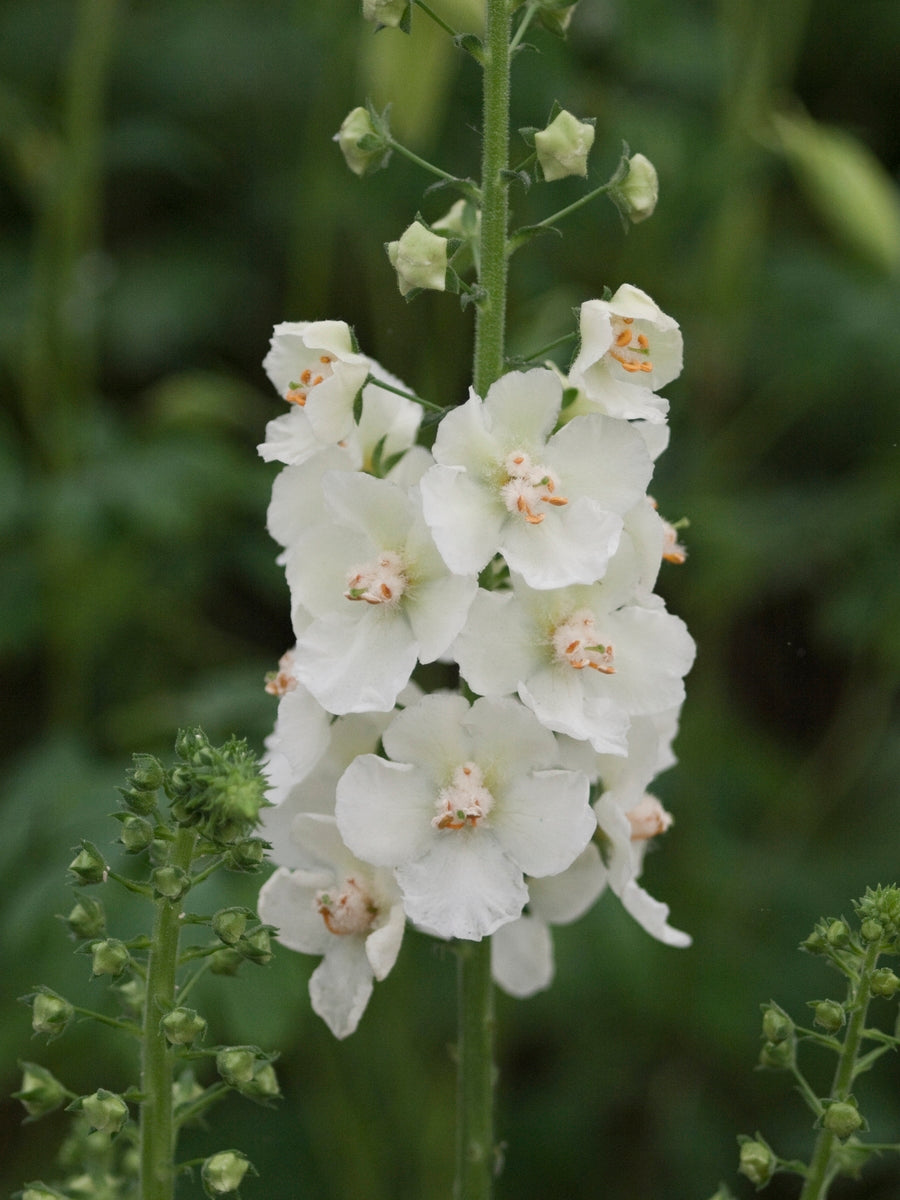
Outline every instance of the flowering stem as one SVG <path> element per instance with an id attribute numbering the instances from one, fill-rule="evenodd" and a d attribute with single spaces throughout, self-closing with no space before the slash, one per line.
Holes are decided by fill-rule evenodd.
<path id="1" fill-rule="evenodd" d="M 461 182 L 457 177 L 430 163 L 410 150 L 401 143 L 388 136 L 385 140 L 390 147 L 423 169 L 445 181 L 453 183 Z"/>
<path id="2" fill-rule="evenodd" d="M 475 340 L 474 386 L 477 393 L 483 397 L 491 384 L 503 374 L 504 366 L 507 275 L 507 246 L 508 205 L 507 184 L 504 174 L 508 167 L 510 66 L 510 22 L 506 0 L 487 0 L 484 51 L 484 90 L 482 168 L 482 214 L 480 244 L 480 283 L 485 293 L 477 308 Z"/>
<path id="3" fill-rule="evenodd" d="M 880 946 L 877 941 L 869 945 L 859 976 L 851 983 L 850 1014 L 845 1038 L 833 1081 L 830 1100 L 844 1103 L 850 1095 L 854 1079 L 858 1073 L 857 1060 L 866 1025 L 866 1019 L 871 993 L 871 978 L 879 956 Z M 799 1200 L 824 1200 L 837 1169 L 833 1159 L 833 1149 L 841 1140 L 824 1126 L 819 1133 Z"/>
<path id="4" fill-rule="evenodd" d="M 174 901 L 160 898 L 157 902 L 148 970 L 144 1018 L 141 1082 L 140 1162 L 141 1200 L 172 1200 L 174 1188 L 173 1058 L 166 1039 L 160 1027 L 161 1017 L 174 1006 L 180 927 L 181 899 Z M 179 829 L 174 845 L 170 865 L 187 871 L 191 863 L 197 834 L 187 829 Z"/>
<path id="5" fill-rule="evenodd" d="M 434 21 L 437 25 L 455 39 L 458 35 L 456 30 L 455 30 L 425 3 L 421 0 L 414 0 L 415 5 Z"/>
<path id="6" fill-rule="evenodd" d="M 561 210 L 538 222 L 529 228 L 536 229 L 549 228 L 562 219 L 608 191 L 610 186 L 609 182 L 599 186 Z M 515 234 L 512 240 L 515 249 L 517 244 Z"/>
<path id="7" fill-rule="evenodd" d="M 458 1003 L 459 1021 L 457 1096 L 456 1167 L 454 1200 L 490 1200 L 494 1168 L 493 1129 L 493 988 L 490 963 L 490 940 L 486 938 L 478 942 L 461 942 L 457 943 L 458 965 Z"/>

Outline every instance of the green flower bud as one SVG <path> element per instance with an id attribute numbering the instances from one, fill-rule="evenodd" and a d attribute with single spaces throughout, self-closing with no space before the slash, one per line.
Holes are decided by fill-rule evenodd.
<path id="1" fill-rule="evenodd" d="M 92 964 L 92 972 L 94 976 L 108 975 L 114 977 L 120 975 L 128 966 L 131 960 L 130 952 L 124 942 L 113 937 L 97 942 L 91 946 Z"/>
<path id="2" fill-rule="evenodd" d="M 831 1000 L 826 1000 L 810 1003 L 814 1011 L 814 1023 L 830 1033 L 835 1033 L 843 1027 L 846 1017 L 843 1006 L 838 1002 Z"/>
<path id="3" fill-rule="evenodd" d="M 399 27 L 403 22 L 409 7 L 409 0 L 363 0 L 362 7 L 362 12 L 364 19 L 384 26 Z"/>
<path id="4" fill-rule="evenodd" d="M 253 1169 L 250 1162 L 241 1152 L 231 1150 L 214 1154 L 205 1160 L 201 1169 L 201 1178 L 206 1196 L 213 1198 L 235 1194 L 248 1171 Z"/>
<path id="5" fill-rule="evenodd" d="M 181 1072 L 177 1079 L 173 1083 L 173 1103 L 176 1108 L 191 1103 L 203 1095 L 205 1089 L 199 1084 L 193 1071 L 188 1068 Z"/>
<path id="6" fill-rule="evenodd" d="M 391 154 L 391 148 L 385 139 L 386 128 L 382 120 L 378 121 L 382 128 L 376 127 L 371 114 L 365 107 L 357 106 L 347 115 L 334 139 L 338 144 L 347 164 L 351 171 L 360 176 L 372 173 L 386 166 Z"/>
<path id="7" fill-rule="evenodd" d="M 759 1063 L 761 1067 L 775 1070 L 788 1069 L 793 1065 L 795 1051 L 793 1038 L 779 1042 L 766 1042 L 760 1053 Z"/>
<path id="8" fill-rule="evenodd" d="M 222 1079 L 232 1087 L 241 1088 L 252 1081 L 260 1052 L 256 1047 L 240 1046 L 242 1047 L 225 1047 L 216 1054 L 216 1068 Z"/>
<path id="9" fill-rule="evenodd" d="M 154 836 L 154 826 L 142 816 L 132 814 L 124 817 L 122 821 L 119 840 L 125 848 L 126 852 L 132 854 L 141 852 L 149 846 Z"/>
<path id="10" fill-rule="evenodd" d="M 561 37 L 565 37 L 573 15 L 577 2 L 561 5 L 554 0 L 545 1 L 537 15 L 539 23 L 550 32 Z"/>
<path id="11" fill-rule="evenodd" d="M 740 1148 L 738 1170 L 759 1188 L 768 1183 L 774 1173 L 776 1165 L 775 1155 L 765 1142 L 748 1138 L 742 1141 Z"/>
<path id="12" fill-rule="evenodd" d="M 105 1089 L 100 1089 L 94 1094 L 80 1098 L 75 1104 L 84 1115 L 92 1128 L 100 1132 L 117 1133 L 122 1129 L 129 1116 L 128 1105 L 121 1096 Z"/>
<path id="13" fill-rule="evenodd" d="M 172 1045 L 189 1045 L 198 1038 L 202 1038 L 205 1034 L 207 1029 L 207 1022 L 194 1010 L 184 1007 L 178 1007 L 167 1013 L 160 1022 L 160 1027 L 166 1038 Z"/>
<path id="14" fill-rule="evenodd" d="M 136 976 L 115 986 L 115 990 L 118 994 L 124 1010 L 130 1015 L 136 1018 L 142 1017 L 144 1003 L 146 995 L 146 986 L 145 981 Z"/>
<path id="15" fill-rule="evenodd" d="M 262 838 L 246 838 L 230 846 L 225 861 L 225 867 L 230 870 L 251 873 L 259 869 L 265 859 L 267 844 Z"/>
<path id="16" fill-rule="evenodd" d="M 138 788 L 127 788 L 118 787 L 118 791 L 125 807 L 135 814 L 145 816 L 155 811 L 158 803 L 157 792 Z"/>
<path id="17" fill-rule="evenodd" d="M 869 919 L 864 921 L 860 928 L 860 934 L 863 940 L 868 943 L 872 943 L 880 941 L 884 933 L 884 927 L 876 920 Z"/>
<path id="18" fill-rule="evenodd" d="M 864 1123 L 863 1118 L 853 1103 L 847 1102 L 835 1102 L 829 1105 L 824 1114 L 822 1120 L 823 1126 L 830 1132 L 841 1139 L 845 1139 L 861 1128 Z"/>
<path id="19" fill-rule="evenodd" d="M 572 175 L 582 177 L 587 176 L 587 158 L 595 137 L 593 121 L 581 121 L 563 109 L 544 130 L 534 134 L 534 142 L 538 160 L 545 180 L 552 181 Z"/>
<path id="20" fill-rule="evenodd" d="M 274 1068 L 270 1062 L 265 1062 L 258 1066 L 251 1081 L 239 1087 L 241 1094 L 248 1098 L 263 1101 L 271 1100 L 280 1096 L 280 1090 Z"/>
<path id="21" fill-rule="evenodd" d="M 156 896 L 173 902 L 182 898 L 191 887 L 191 877 L 189 873 L 180 867 L 168 865 L 156 868 L 151 875 L 151 881 Z"/>
<path id="22" fill-rule="evenodd" d="M 850 931 L 845 921 L 841 920 L 834 920 L 828 927 L 826 933 L 827 942 L 831 946 L 838 949 L 844 948 L 848 945 L 850 937 Z"/>
<path id="23" fill-rule="evenodd" d="M 137 753 L 132 756 L 133 767 L 130 773 L 130 780 L 134 787 L 142 791 L 154 792 L 163 785 L 165 778 L 165 771 L 159 760 L 153 756 L 148 754 Z"/>
<path id="24" fill-rule="evenodd" d="M 900 979 L 890 968 L 884 967 L 875 970 L 872 975 L 871 984 L 871 990 L 874 995 L 892 998 L 900 985 Z"/>
<path id="25" fill-rule="evenodd" d="M 41 1180 L 27 1183 L 21 1192 L 14 1194 L 14 1200 L 68 1200 L 62 1192 L 45 1184 Z"/>
<path id="26" fill-rule="evenodd" d="M 32 1028 L 35 1033 L 46 1034 L 53 1038 L 62 1034 L 75 1015 L 74 1007 L 70 1002 L 49 988 L 41 987 L 36 993 L 22 998 L 26 1003 L 30 1003 L 32 1008 Z"/>
<path id="27" fill-rule="evenodd" d="M 215 975 L 224 976 L 235 976 L 245 960 L 238 951 L 228 947 L 222 947 L 208 958 L 210 972 Z"/>
<path id="28" fill-rule="evenodd" d="M 75 877 L 74 881 L 77 885 L 84 886 L 105 882 L 108 868 L 104 859 L 97 848 L 90 842 L 83 841 L 81 850 L 69 865 L 68 869 Z"/>
<path id="29" fill-rule="evenodd" d="M 762 1028 L 764 1037 L 770 1042 L 781 1042 L 792 1037 L 794 1030 L 794 1023 L 788 1014 L 775 1004 L 764 1006 Z"/>
<path id="30" fill-rule="evenodd" d="M 822 954 L 829 945 L 823 931 L 817 927 L 800 945 L 800 949 L 813 954 Z"/>
<path id="31" fill-rule="evenodd" d="M 635 224 L 645 220 L 653 214 L 658 200 L 659 189 L 657 172 L 652 163 L 642 154 L 638 153 L 629 158 L 627 164 L 627 173 L 622 181 L 614 186 L 610 194 L 622 214 Z"/>
<path id="32" fill-rule="evenodd" d="M 273 954 L 271 947 L 271 938 L 272 926 L 260 926 L 250 934 L 241 938 L 236 944 L 235 949 L 245 958 L 259 965 L 265 965 L 272 960 Z"/>
<path id="33" fill-rule="evenodd" d="M 48 1070 L 36 1064 L 24 1062 L 20 1064 L 23 1073 L 22 1086 L 18 1092 L 13 1093 L 13 1097 L 22 1103 L 28 1114 L 26 1120 L 33 1121 L 57 1109 L 67 1097 L 67 1090 Z"/>
<path id="34" fill-rule="evenodd" d="M 244 934 L 249 920 L 253 917 L 251 910 L 239 906 L 218 910 L 211 919 L 211 926 L 217 937 L 227 945 L 234 946 Z"/>
<path id="35" fill-rule="evenodd" d="M 404 295 L 417 288 L 445 291 L 446 285 L 447 257 L 447 240 L 433 232 L 417 220 L 405 230 L 399 240 L 386 245 L 389 260 L 397 273 L 400 292 Z"/>
<path id="36" fill-rule="evenodd" d="M 105 932 L 106 928 L 105 910 L 101 902 L 85 894 L 73 907 L 67 917 L 63 918 L 72 934 L 79 939 L 98 937 Z"/>

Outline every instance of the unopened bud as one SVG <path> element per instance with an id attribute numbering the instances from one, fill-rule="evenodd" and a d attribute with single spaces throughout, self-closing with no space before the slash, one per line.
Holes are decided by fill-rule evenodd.
<path id="1" fill-rule="evenodd" d="M 610 194 L 622 214 L 635 224 L 642 222 L 652 215 L 657 204 L 659 192 L 658 176 L 655 167 L 643 154 L 637 153 L 629 158 L 627 164 L 627 173 L 622 181 L 614 186 Z"/>
<path id="2" fill-rule="evenodd" d="M 766 1042 L 761 1049 L 759 1063 L 761 1067 L 776 1070 L 789 1069 L 793 1064 L 795 1052 L 793 1039 L 776 1042 Z"/>
<path id="3" fill-rule="evenodd" d="M 794 1031 L 794 1023 L 788 1014 L 774 1004 L 765 1007 L 762 1024 L 763 1034 L 769 1042 L 781 1042 L 791 1037 Z"/>
<path id="4" fill-rule="evenodd" d="M 216 912 L 211 919 L 212 930 L 221 941 L 230 946 L 235 945 L 244 934 L 249 920 L 254 916 L 250 909 L 239 907 L 230 907 Z"/>
<path id="5" fill-rule="evenodd" d="M 81 850 L 69 865 L 68 869 L 75 877 L 74 883 L 84 886 L 104 882 L 107 875 L 107 864 L 97 848 L 91 842 L 83 841 Z"/>
<path id="6" fill-rule="evenodd" d="M 219 1051 L 216 1056 L 216 1069 L 223 1080 L 231 1086 L 238 1088 L 244 1086 L 252 1081 L 260 1052 L 254 1047 L 245 1047 L 227 1047 Z"/>
<path id="7" fill-rule="evenodd" d="M 775 1171 L 776 1159 L 771 1149 L 762 1140 L 745 1139 L 740 1146 L 738 1170 L 759 1188 L 768 1183 Z"/>
<path id="8" fill-rule="evenodd" d="M 338 144 L 348 166 L 358 176 L 366 175 L 386 166 L 391 154 L 391 148 L 386 139 L 384 128 L 377 128 L 370 111 L 364 107 L 358 106 L 347 115 L 334 139 Z"/>
<path id="9" fill-rule="evenodd" d="M 845 947 L 849 944 L 850 933 L 849 928 L 844 920 L 834 920 L 828 927 L 826 933 L 826 938 L 829 945 L 835 948 L 840 949 Z"/>
<path id="10" fill-rule="evenodd" d="M 138 753 L 133 755 L 133 768 L 130 774 L 130 780 L 134 787 L 143 791 L 154 792 L 162 786 L 165 778 L 165 771 L 158 759 L 151 755 Z"/>
<path id="11" fill-rule="evenodd" d="M 871 984 L 871 990 L 874 995 L 889 998 L 893 997 L 900 986 L 900 979 L 890 968 L 884 967 L 875 970 L 872 975 Z"/>
<path id="12" fill-rule="evenodd" d="M 114 977 L 121 975 L 131 961 L 130 952 L 123 941 L 113 938 L 109 938 L 95 943 L 91 946 L 92 964 L 92 972 L 94 976 L 108 975 Z"/>
<path id="13" fill-rule="evenodd" d="M 248 1083 L 239 1087 L 241 1094 L 248 1098 L 260 1101 L 272 1100 L 280 1096 L 280 1090 L 274 1068 L 269 1061 L 258 1065 L 253 1077 Z"/>
<path id="14" fill-rule="evenodd" d="M 243 957 L 259 965 L 266 965 L 274 957 L 271 948 L 271 927 L 261 926 L 248 935 L 243 937 L 236 943 L 235 948 Z"/>
<path id="15" fill-rule="evenodd" d="M 106 928 L 105 910 L 101 902 L 85 894 L 73 907 L 67 917 L 63 918 L 72 934 L 78 939 L 97 937 L 104 933 Z"/>
<path id="16" fill-rule="evenodd" d="M 46 1034 L 52 1037 L 59 1036 L 73 1019 L 75 1012 L 73 1005 L 62 996 L 48 988 L 41 987 L 36 993 L 22 998 L 26 1003 L 30 1003 L 32 1008 L 32 1028 L 35 1033 Z"/>
<path id="17" fill-rule="evenodd" d="M 118 994 L 123 1007 L 128 1014 L 136 1018 L 142 1017 L 146 993 L 146 985 L 145 981 L 136 976 L 115 986 L 115 990 Z"/>
<path id="18" fill-rule="evenodd" d="M 117 790 L 122 798 L 123 805 L 132 812 L 138 815 L 147 815 L 155 811 L 158 802 L 156 790 L 144 790 L 136 787 L 126 788 L 119 787 Z"/>
<path id="19" fill-rule="evenodd" d="M 224 864 L 226 869 L 235 871 L 251 873 L 259 869 L 265 859 L 267 844 L 262 838 L 246 838 L 231 845 L 226 855 Z"/>
<path id="20" fill-rule="evenodd" d="M 92 1128 L 101 1132 L 118 1133 L 129 1117 L 128 1105 L 120 1095 L 104 1089 L 100 1089 L 92 1095 L 83 1097 L 73 1105 L 83 1113 Z"/>
<path id="21" fill-rule="evenodd" d="M 121 823 L 120 841 L 128 853 L 139 853 L 148 847 L 154 837 L 154 826 L 143 817 L 135 814 L 131 814 L 124 817 Z"/>
<path id="22" fill-rule="evenodd" d="M 845 1022 L 845 1012 L 843 1006 L 838 1002 L 831 1000 L 825 1000 L 811 1003 L 814 1011 L 814 1023 L 828 1032 L 835 1033 L 842 1028 Z"/>
<path id="23" fill-rule="evenodd" d="M 238 1151 L 229 1150 L 217 1153 L 206 1159 L 201 1167 L 201 1177 L 205 1193 L 208 1197 L 216 1198 L 235 1194 L 247 1173 L 252 1167 L 248 1159 Z"/>
<path id="24" fill-rule="evenodd" d="M 224 946 L 208 957 L 209 969 L 212 974 L 222 976 L 235 976 L 245 960 L 237 950 Z"/>
<path id="25" fill-rule="evenodd" d="M 389 259 L 397 274 L 400 293 L 404 295 L 417 288 L 445 291 L 446 285 L 447 259 L 447 240 L 430 230 L 420 222 L 416 221 L 406 229 L 399 240 L 385 245 Z"/>
<path id="26" fill-rule="evenodd" d="M 841 1139 L 845 1139 L 862 1127 L 864 1123 L 863 1119 L 856 1106 L 848 1101 L 830 1103 L 823 1116 L 822 1121 L 824 1128 Z"/>
<path id="27" fill-rule="evenodd" d="M 538 12 L 539 23 L 550 32 L 561 37 L 565 36 L 577 3 L 560 4 L 552 0 L 545 0 Z"/>
<path id="28" fill-rule="evenodd" d="M 181 899 L 191 887 L 191 877 L 188 872 L 177 866 L 166 865 L 155 869 L 151 875 L 151 880 L 156 896 L 173 902 Z"/>
<path id="29" fill-rule="evenodd" d="M 581 121 L 563 109 L 544 130 L 535 133 L 534 142 L 538 160 L 545 180 L 551 181 L 574 175 L 584 178 L 587 174 L 587 158 L 595 137 L 593 121 Z"/>
<path id="30" fill-rule="evenodd" d="M 183 1007 L 178 1007 L 167 1013 L 160 1022 L 160 1027 L 166 1038 L 172 1045 L 189 1045 L 198 1038 L 202 1038 L 206 1034 L 207 1022 L 195 1010 Z"/>
<path id="31" fill-rule="evenodd" d="M 408 10 L 410 0 L 363 0 L 362 8 L 363 18 L 381 25 L 392 27 L 399 27 L 403 22 Z"/>
<path id="32" fill-rule="evenodd" d="M 879 921 L 871 919 L 864 920 L 860 928 L 860 933 L 862 940 L 868 943 L 872 943 L 880 941 L 884 933 L 884 929 Z"/>
<path id="33" fill-rule="evenodd" d="M 45 1184 L 41 1181 L 34 1181 L 27 1184 L 21 1192 L 15 1194 L 15 1200 L 67 1200 L 65 1194 L 50 1186 Z"/>
<path id="34" fill-rule="evenodd" d="M 36 1064 L 25 1062 L 20 1064 L 23 1072 L 22 1088 L 12 1096 L 22 1103 L 28 1115 L 26 1120 L 36 1120 L 58 1108 L 66 1098 L 68 1094 L 64 1086 L 46 1069 Z"/>

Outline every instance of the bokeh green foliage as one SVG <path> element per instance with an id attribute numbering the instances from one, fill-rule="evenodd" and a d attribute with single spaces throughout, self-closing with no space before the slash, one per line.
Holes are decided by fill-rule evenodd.
<path id="1" fill-rule="evenodd" d="M 687 566 L 666 568 L 660 587 L 700 643 L 677 748 L 681 762 L 657 787 L 677 825 L 644 877 L 696 941 L 685 953 L 655 945 L 606 898 L 587 919 L 557 933 L 558 977 L 551 991 L 525 1003 L 500 1000 L 500 1134 L 508 1144 L 500 1197 L 704 1197 L 735 1170 L 737 1130 L 757 1127 L 761 1110 L 787 1155 L 810 1136 L 802 1115 L 766 1075 L 754 1074 L 759 1000 L 803 1001 L 819 984 L 793 948 L 818 919 L 870 885 L 897 879 L 900 474 L 897 213 L 899 7 L 879 2 L 582 0 L 567 46 L 542 35 L 518 57 L 514 125 L 540 125 L 555 101 L 598 122 L 591 177 L 599 183 L 615 168 L 623 139 L 657 164 L 662 193 L 656 216 L 624 237 L 612 206 L 591 206 L 517 255 L 512 268 L 511 350 L 527 354 L 571 329 L 573 307 L 626 280 L 646 289 L 685 329 L 686 373 L 670 390 L 672 447 L 659 463 L 653 490 L 667 518 L 689 517 Z M 382 249 L 420 210 L 432 220 L 452 202 L 405 160 L 364 181 L 351 177 L 330 137 L 354 104 L 394 102 L 394 131 L 418 152 L 463 175 L 477 172 L 478 70 L 416 13 L 413 43 L 359 21 L 356 0 L 130 0 L 7 0 L 0 12 L 0 460 L 2 708 L 2 1092 L 19 1087 L 16 1058 L 35 1058 L 16 997 L 42 982 L 86 1003 L 92 992 L 53 914 L 69 909 L 63 870 L 80 838 L 102 839 L 122 765 L 136 748 L 167 752 L 177 725 L 202 724 L 215 739 L 237 731 L 259 747 L 274 715 L 260 682 L 290 639 L 287 592 L 263 523 L 273 470 L 254 457 L 266 420 L 280 411 L 259 366 L 275 321 L 332 317 L 351 321 L 366 352 L 440 404 L 463 398 L 470 373 L 471 315 L 437 294 L 404 305 Z M 358 1034 L 339 1046 L 309 1010 L 304 985 L 312 964 L 283 951 L 265 974 L 229 990 L 214 1039 L 240 1042 L 252 1011 L 253 1038 L 280 1048 L 285 1104 L 240 1141 L 261 1172 L 245 1194 L 315 1200 L 445 1197 L 452 1154 L 453 963 L 413 935 L 393 976 L 379 987 Z M 115 1039 L 77 1028 L 40 1057 L 86 1091 L 129 1077 Z M 0 1184 L 8 1191 L 42 1172 L 58 1133 L 53 1119 L 20 1129 L 21 1107 L 8 1100 L 0 1111 Z M 895 1067 L 870 1081 L 872 1136 L 895 1139 L 900 1117 Z M 528 224 L 579 196 L 581 183 L 513 191 L 516 220 Z M 897 1165 L 885 1161 L 853 1195 L 884 1199 L 900 1187 Z M 477 0 L 433 0 L 463 28 L 477 26 Z"/>

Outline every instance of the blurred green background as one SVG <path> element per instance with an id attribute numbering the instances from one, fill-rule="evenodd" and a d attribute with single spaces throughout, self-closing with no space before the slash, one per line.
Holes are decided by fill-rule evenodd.
<path id="1" fill-rule="evenodd" d="M 738 1193 L 735 1134 L 763 1130 L 787 1157 L 805 1152 L 810 1117 L 783 1077 L 756 1072 L 760 1003 L 773 997 L 797 1014 L 840 982 L 794 948 L 821 915 L 838 915 L 868 885 L 898 881 L 900 440 L 897 381 L 900 377 L 899 6 L 892 1 L 581 0 L 567 46 L 541 34 L 517 60 L 514 126 L 543 125 L 553 101 L 597 121 L 593 181 L 612 173 L 623 139 L 655 161 L 662 184 L 657 216 L 623 236 L 613 206 L 591 205 L 514 260 L 510 349 L 527 353 L 571 329 L 572 307 L 626 280 L 646 290 L 684 327 L 687 367 L 670 395 L 672 440 L 652 487 L 668 519 L 689 516 L 687 566 L 665 568 L 659 588 L 699 641 L 673 770 L 656 789 L 677 820 L 663 852 L 648 859 L 643 881 L 696 941 L 688 952 L 656 945 L 607 896 L 585 920 L 556 932 L 558 976 L 552 990 L 524 1003 L 499 998 L 499 1134 L 507 1147 L 498 1200 L 705 1200 L 725 1178 Z M 178 725 L 201 724 L 217 739 L 238 731 L 260 747 L 274 715 L 260 682 L 289 642 L 288 594 L 263 522 L 274 469 L 255 456 L 267 420 L 281 410 L 259 366 L 276 321 L 332 317 L 354 324 L 362 347 L 425 396 L 449 404 L 466 394 L 472 317 L 434 293 L 404 305 L 382 249 L 421 211 L 434 220 L 451 202 L 405 160 L 362 182 L 350 175 L 330 138 L 351 106 L 394 99 L 394 131 L 417 151 L 462 176 L 477 172 L 478 72 L 417 12 L 411 45 L 358 19 L 357 0 L 5 0 L 0 10 L 0 599 L 2 772 L 0 1093 L 19 1087 L 18 1057 L 50 1065 L 78 1092 L 134 1080 L 130 1046 L 82 1025 L 51 1046 L 29 1040 L 28 1013 L 14 999 L 41 982 L 96 1006 L 102 999 L 53 914 L 69 911 L 64 868 L 81 836 L 109 844 L 114 791 L 135 749 L 167 753 Z M 338 1045 L 309 1008 L 305 981 L 315 963 L 282 950 L 273 966 L 209 990 L 213 1039 L 280 1047 L 284 1102 L 275 1114 L 229 1102 L 185 1154 L 238 1145 L 261 1171 L 244 1195 L 292 1200 L 435 1200 L 449 1196 L 453 1142 L 454 963 L 414 934 L 354 1037 Z M 55 1174 L 51 1159 L 68 1121 L 62 1114 L 23 1128 L 17 1102 L 0 1100 L 0 1186 Z M 876 1140 L 900 1137 L 900 1087 L 892 1059 L 859 1089 Z M 513 194 L 517 222 L 534 221 L 582 194 L 579 181 Z M 886 1158 L 843 1196 L 897 1200 L 900 1165 Z M 479 0 L 432 0 L 460 28 L 477 28 Z M 252 888 L 235 879 L 219 885 L 223 903 L 252 902 Z M 797 1194 L 779 1179 L 767 1195 Z"/>

